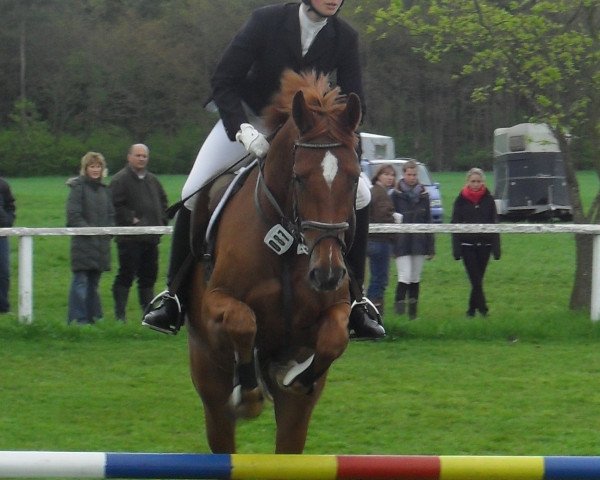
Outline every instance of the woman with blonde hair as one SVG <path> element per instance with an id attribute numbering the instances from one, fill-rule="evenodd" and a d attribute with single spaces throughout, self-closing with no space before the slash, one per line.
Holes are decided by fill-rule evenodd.
<path id="1" fill-rule="evenodd" d="M 411 321 L 417 318 L 418 304 L 422 271 L 425 260 L 431 260 L 435 254 L 435 241 L 432 233 L 398 233 L 395 238 L 393 251 L 396 261 L 398 280 L 395 295 L 395 310 L 397 314 L 402 315 L 408 310 L 408 316 Z M 403 175 L 392 194 L 395 210 L 403 216 L 402 223 L 432 223 L 430 204 L 430 199 L 426 189 L 418 180 L 418 164 L 411 159 L 402 166 Z"/>
<path id="2" fill-rule="evenodd" d="M 453 256 L 457 260 L 462 260 L 471 284 L 471 290 L 468 309 L 466 313 L 467 317 L 474 317 L 477 310 L 483 316 L 488 316 L 488 307 L 483 289 L 483 282 L 484 276 L 491 253 L 496 260 L 500 259 L 500 238 L 498 233 L 454 233 L 452 237 Z M 490 223 L 497 223 L 497 213 L 494 198 L 485 186 L 485 175 L 482 169 L 472 168 L 467 172 L 465 184 L 454 203 L 451 223 L 475 223 L 479 224 Z"/>
<path id="3" fill-rule="evenodd" d="M 98 292 L 99 281 L 102 272 L 110 270 L 111 259 L 110 254 L 110 235 L 105 235 L 71 236 L 70 260 L 73 276 L 69 294 L 67 323 L 92 324 L 103 317 L 102 308 Z M 109 190 L 102 180 L 107 174 L 106 162 L 102 154 L 95 152 L 87 152 L 81 159 L 80 175 L 67 181 L 70 189 L 66 206 L 67 227 L 99 227 L 114 226 L 114 209 Z"/>

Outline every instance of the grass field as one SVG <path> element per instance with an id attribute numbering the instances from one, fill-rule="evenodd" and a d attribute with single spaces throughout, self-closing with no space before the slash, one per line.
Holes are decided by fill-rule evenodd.
<path id="1" fill-rule="evenodd" d="M 600 403 L 597 381 L 600 370 L 600 328 L 589 320 L 589 312 L 572 312 L 567 308 L 573 278 L 574 244 L 571 234 L 502 236 L 503 259 L 490 263 L 486 284 L 491 316 L 468 321 L 464 316 L 469 288 L 462 264 L 452 259 L 448 234 L 436 237 L 437 257 L 425 265 L 419 320 L 411 322 L 386 313 L 387 340 L 379 342 L 352 342 L 344 356 L 333 365 L 325 393 L 315 412 L 306 448 L 307 453 L 356 453 L 558 455 L 597 455 Z M 102 288 L 106 320 L 99 326 L 66 327 L 66 299 L 70 279 L 67 237 L 35 238 L 34 324 L 20 326 L 14 314 L 0 316 L 0 450 L 206 451 L 201 407 L 188 376 L 186 334 L 168 338 L 139 327 L 140 308 L 130 300 L 127 325 L 114 323 L 110 290 L 114 271 L 103 275 Z M 17 200 L 18 226 L 63 227 L 67 189 L 62 178 L 9 179 Z M 274 430 L 272 413 L 269 408 L 259 419 L 239 425 L 239 451 L 264 453 L 272 451 Z M 453 199 L 463 183 L 463 173 L 441 173 L 434 176 L 441 184 L 447 219 Z M 589 202 L 599 187 L 593 172 L 581 173 L 583 200 Z M 161 177 L 172 201 L 176 198 L 184 177 Z M 164 238 L 161 249 L 161 278 L 165 271 L 169 240 Z M 16 243 L 13 238 L 13 266 L 16 272 Z M 390 278 L 389 303 L 395 278 Z M 12 298 L 16 309 L 17 293 L 13 287 Z"/>

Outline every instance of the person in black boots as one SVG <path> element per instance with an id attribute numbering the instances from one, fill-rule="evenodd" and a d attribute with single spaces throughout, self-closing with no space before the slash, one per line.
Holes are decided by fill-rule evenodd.
<path id="1" fill-rule="evenodd" d="M 482 316 L 488 316 L 488 307 L 483 288 L 483 280 L 489 259 L 492 254 L 496 260 L 500 260 L 500 233 L 454 233 L 452 237 L 453 256 L 457 261 L 462 258 L 465 269 L 471 284 L 471 291 L 466 315 L 473 318 L 478 310 Z M 494 198 L 485 186 L 485 174 L 480 168 L 473 168 L 468 171 L 466 178 L 466 183 L 454 203 L 451 223 L 474 223 L 478 224 L 497 223 L 497 213 Z"/>
<path id="2" fill-rule="evenodd" d="M 239 168 L 242 161 L 266 156 L 269 146 L 260 115 L 278 89 L 282 73 L 288 68 L 298 72 L 310 70 L 325 74 L 335 74 L 337 85 L 343 94 L 356 93 L 360 98 L 364 114 L 365 108 L 357 32 L 337 15 L 344 0 L 304 0 L 300 3 L 280 3 L 257 9 L 233 39 L 223 54 L 211 79 L 212 97 L 206 106 L 219 111 L 220 119 L 204 141 L 183 189 L 184 208 L 193 209 L 196 193 L 222 173 Z M 169 290 L 155 300 L 143 319 L 142 324 L 159 331 L 174 334 L 179 327 L 181 303 L 179 288 L 169 285 Z M 352 319 L 354 329 L 364 336 L 379 338 L 386 333 L 373 316 L 379 316 L 362 296 L 362 283 L 355 290 Z M 183 224 L 189 216 L 180 214 L 175 226 L 172 248 L 182 248 L 189 252 L 189 229 Z M 188 267 L 176 264 L 173 259 L 189 258 L 186 252 L 172 255 L 168 280 L 187 277 Z M 370 197 L 368 182 L 363 179 L 360 183 L 357 196 L 357 212 L 367 207 Z M 357 277 L 363 276 L 365 259 L 364 252 L 361 258 L 349 262 Z M 357 250 L 362 246 L 358 233 L 355 242 Z M 202 238 L 202 232 L 194 232 Z"/>
<path id="3" fill-rule="evenodd" d="M 416 319 L 420 287 L 421 274 L 425 259 L 430 260 L 434 257 L 434 234 L 420 233 L 400 233 L 396 235 L 393 250 L 396 261 L 398 280 L 395 298 L 395 310 L 397 314 L 403 315 L 408 305 L 408 317 L 412 320 Z M 403 166 L 403 178 L 398 182 L 397 187 L 391 194 L 396 212 L 403 214 L 402 223 L 431 223 L 430 199 L 425 187 L 418 182 L 417 165 L 414 161 L 408 161 Z"/>
<path id="4" fill-rule="evenodd" d="M 130 147 L 127 154 L 127 165 L 113 176 L 110 186 L 115 213 L 116 226 L 166 226 L 168 221 L 165 211 L 168 205 L 167 195 L 157 177 L 148 171 L 149 149 L 145 144 L 135 144 Z M 130 288 L 137 278 L 139 303 L 143 312 L 154 297 L 154 287 L 158 272 L 158 246 L 160 239 L 158 235 L 121 235 L 115 237 L 118 250 L 119 268 L 112 287 L 115 306 L 115 318 L 120 321 L 126 321 L 126 309 Z"/>

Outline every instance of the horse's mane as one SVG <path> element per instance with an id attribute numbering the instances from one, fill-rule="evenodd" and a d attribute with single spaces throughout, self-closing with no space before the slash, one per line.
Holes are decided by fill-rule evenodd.
<path id="1" fill-rule="evenodd" d="M 318 137 L 326 133 L 335 140 L 354 147 L 357 142 L 357 137 L 353 132 L 349 132 L 347 127 L 339 120 L 339 113 L 345 109 L 347 97 L 341 94 L 339 87 L 331 88 L 328 75 L 318 74 L 314 71 L 304 72 L 300 74 L 288 69 L 283 72 L 281 79 L 281 87 L 279 91 L 273 98 L 271 104 L 263 110 L 263 117 L 268 128 L 273 131 L 285 123 L 291 115 L 293 98 L 298 91 L 302 90 L 304 97 L 309 109 L 314 113 L 315 125 L 310 132 L 303 132 L 303 139 L 310 140 Z"/>

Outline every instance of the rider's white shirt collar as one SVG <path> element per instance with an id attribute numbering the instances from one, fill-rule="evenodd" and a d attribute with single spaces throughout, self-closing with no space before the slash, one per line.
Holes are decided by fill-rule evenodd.
<path id="1" fill-rule="evenodd" d="M 316 22 L 310 19 L 307 14 L 309 6 L 303 3 L 299 7 L 299 17 L 301 34 L 302 56 L 306 55 L 312 43 L 319 32 L 323 28 L 327 22 L 327 18 Z"/>

